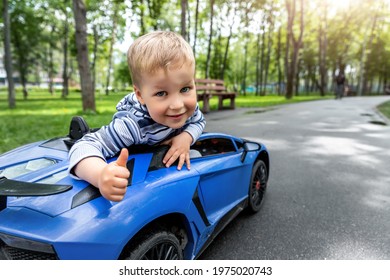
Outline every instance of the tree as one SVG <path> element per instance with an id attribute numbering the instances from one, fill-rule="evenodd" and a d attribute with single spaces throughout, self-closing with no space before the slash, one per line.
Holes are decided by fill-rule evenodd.
<path id="1" fill-rule="evenodd" d="M 70 74 L 68 71 L 68 56 L 69 50 L 68 52 L 69 40 L 69 18 L 68 7 L 64 6 L 62 10 L 63 13 L 65 17 L 63 23 L 63 34 L 62 38 L 63 52 L 63 57 L 62 76 L 63 80 L 62 87 L 63 85 L 62 92 L 62 97 L 65 98 L 69 93 L 69 82 Z M 64 0 L 64 4 L 66 4 L 67 0 Z"/>
<path id="2" fill-rule="evenodd" d="M 188 0 L 181 0 L 181 34 L 183 38 L 187 40 L 188 39 L 187 34 L 187 29 L 186 25 L 187 21 L 186 19 L 188 3 Z"/>
<path id="3" fill-rule="evenodd" d="M 196 0 L 195 17 L 194 30 L 194 34 L 193 49 L 194 57 L 196 54 L 196 48 L 198 32 L 198 28 L 199 14 L 199 1 L 201 0 Z"/>
<path id="4" fill-rule="evenodd" d="M 207 51 L 206 65 L 205 72 L 205 78 L 209 78 L 210 74 L 210 69 L 211 51 L 212 45 L 213 31 L 213 27 L 214 9 L 214 4 L 215 0 L 210 0 L 210 16 L 209 35 Z"/>
<path id="5" fill-rule="evenodd" d="M 110 45 L 108 59 L 108 68 L 106 78 L 106 87 L 105 92 L 107 96 L 109 93 L 110 85 L 111 73 L 113 68 L 112 66 L 112 62 L 113 50 L 116 39 L 117 27 L 118 21 L 119 3 L 116 1 L 114 1 L 113 5 L 112 26 L 111 36 L 110 41 Z"/>
<path id="6" fill-rule="evenodd" d="M 327 16 L 328 12 L 328 4 L 327 0 L 320 3 L 321 7 L 319 10 L 320 14 L 319 19 L 320 17 L 319 23 L 318 38 L 319 44 L 318 42 L 319 48 L 318 54 L 319 60 L 319 71 L 320 77 L 319 88 L 321 96 L 325 95 L 327 79 L 327 52 L 327 28 L 328 20 Z"/>
<path id="7" fill-rule="evenodd" d="M 8 90 L 8 105 L 10 109 L 15 108 L 16 104 L 15 98 L 15 94 L 13 76 L 12 58 L 11 49 L 11 37 L 10 33 L 11 27 L 8 9 L 8 0 L 3 0 L 3 10 L 4 32 L 4 55 L 5 69 L 7 74 Z"/>
<path id="8" fill-rule="evenodd" d="M 368 68 L 367 55 L 367 51 L 371 49 L 373 44 L 373 40 L 375 36 L 377 23 L 380 15 L 380 11 L 382 10 L 382 3 L 375 2 L 371 0 L 369 2 L 373 10 L 369 18 L 367 29 L 370 29 L 370 34 L 368 35 L 367 30 L 364 36 L 364 39 L 361 52 L 360 69 L 359 81 L 358 90 L 358 94 L 359 96 L 364 93 L 368 92 L 368 85 L 367 87 L 368 81 L 366 73 Z"/>
<path id="9" fill-rule="evenodd" d="M 267 52 L 264 70 L 265 71 L 264 78 L 264 86 L 262 89 L 261 95 L 265 96 L 266 92 L 266 87 L 268 82 L 269 72 L 270 61 L 271 57 L 272 47 L 272 36 L 274 32 L 274 24 L 273 13 L 275 8 L 274 5 L 273 0 L 270 5 L 270 7 L 268 15 L 268 21 L 269 25 L 267 41 L 268 42 L 267 47 Z"/>
<path id="10" fill-rule="evenodd" d="M 160 25 L 159 20 L 162 17 L 163 13 L 163 6 L 169 1 L 167 0 L 146 0 L 149 12 L 149 19 L 151 23 L 153 30 L 158 30 Z"/>
<path id="11" fill-rule="evenodd" d="M 287 99 L 291 99 L 294 94 L 294 86 L 296 86 L 296 76 L 298 69 L 298 59 L 299 51 L 302 46 L 302 42 L 304 29 L 304 0 L 300 0 L 300 10 L 299 31 L 298 39 L 294 33 L 294 29 L 296 12 L 296 0 L 286 0 L 286 6 L 288 15 L 287 30 L 287 35 L 286 58 L 286 77 L 287 79 L 286 96 Z"/>
<path id="12" fill-rule="evenodd" d="M 220 77 L 223 81 L 225 77 L 225 71 L 227 67 L 227 63 L 229 50 L 230 44 L 233 34 L 233 27 L 235 23 L 236 15 L 238 9 L 238 5 L 235 5 L 235 3 L 228 3 L 228 12 L 227 16 L 231 16 L 233 17 L 231 21 L 228 25 L 228 29 L 229 31 L 227 39 L 223 58 L 221 72 Z M 234 6 L 234 10 L 232 14 L 230 14 L 232 4 Z"/>
<path id="13" fill-rule="evenodd" d="M 89 66 L 87 34 L 86 8 L 84 4 L 83 0 L 73 0 L 73 9 L 75 21 L 75 27 L 76 31 L 75 34 L 77 53 L 77 59 L 80 78 L 82 99 L 82 105 L 83 111 L 96 111 L 95 99 L 92 81 Z"/>
<path id="14" fill-rule="evenodd" d="M 283 78 L 281 62 L 282 44 L 281 40 L 282 38 L 282 26 L 280 26 L 278 30 L 277 40 L 276 59 L 276 65 L 278 76 L 277 74 L 278 85 L 277 87 L 278 95 L 282 95 L 284 88 L 282 89 Z"/>
<path id="15" fill-rule="evenodd" d="M 244 36 L 244 65 L 243 74 L 242 89 L 245 96 L 246 94 L 247 81 L 248 63 L 248 47 L 250 39 L 249 28 L 249 23 L 250 21 L 249 14 L 252 8 L 252 2 L 244 2 L 244 8 L 243 6 L 244 12 L 244 31 L 245 29 Z"/>
<path id="16" fill-rule="evenodd" d="M 42 56 L 42 42 L 44 42 L 44 32 L 42 28 L 42 22 L 44 22 L 42 15 L 42 9 L 35 9 L 32 0 L 26 0 L 22 1 L 13 1 L 13 10 L 11 19 L 11 38 L 14 51 L 13 55 L 16 63 L 16 68 L 19 73 L 20 79 L 23 89 L 23 96 L 26 100 L 28 96 L 27 84 L 28 82 L 28 75 L 32 73 L 34 68 L 39 64 L 40 59 Z"/>

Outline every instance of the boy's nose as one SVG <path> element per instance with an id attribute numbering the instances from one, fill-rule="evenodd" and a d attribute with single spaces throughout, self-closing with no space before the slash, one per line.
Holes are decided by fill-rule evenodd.
<path id="1" fill-rule="evenodd" d="M 183 107 L 184 105 L 184 104 L 183 100 L 179 97 L 175 97 L 170 104 L 169 108 L 173 110 L 179 109 Z"/>

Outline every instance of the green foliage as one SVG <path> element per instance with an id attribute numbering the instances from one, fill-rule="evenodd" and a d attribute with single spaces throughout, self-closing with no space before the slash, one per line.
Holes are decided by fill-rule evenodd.
<path id="1" fill-rule="evenodd" d="M 304 18 L 305 28 L 302 47 L 299 54 L 299 82 L 302 88 L 314 90 L 320 79 L 319 38 L 326 38 L 327 42 L 325 59 L 327 92 L 332 90 L 333 75 L 342 67 L 346 67 L 348 80 L 356 87 L 360 75 L 364 71 L 367 86 L 374 90 L 383 88 L 383 83 L 390 81 L 389 71 L 390 65 L 390 28 L 387 17 L 390 10 L 390 2 L 385 0 L 371 1 L 366 0 L 338 1 L 305 0 Z M 285 64 L 287 23 L 286 0 L 216 0 L 214 6 L 212 49 L 210 61 L 210 78 L 218 78 L 223 77 L 229 88 L 243 92 L 247 86 L 254 86 L 259 80 L 258 74 L 261 70 L 263 81 L 266 73 L 267 54 L 270 54 L 267 77 L 267 83 L 278 83 L 280 69 L 282 82 L 285 82 Z M 50 71 L 58 77 L 62 77 L 65 12 L 68 16 L 69 29 L 69 69 L 72 85 L 79 84 L 75 44 L 74 21 L 72 13 L 72 1 L 56 0 L 9 0 L 12 29 L 12 38 L 13 58 L 15 74 L 25 74 L 29 82 L 46 81 Z M 84 0 L 87 8 L 89 54 L 91 66 L 96 69 L 96 92 L 105 87 L 109 60 L 111 40 L 115 31 L 115 42 L 121 42 L 126 39 L 128 43 L 141 34 L 157 29 L 170 30 L 180 33 L 181 13 L 181 1 L 141 0 L 130 1 L 116 0 Z M 195 26 L 197 29 L 196 40 L 197 78 L 205 77 L 210 18 L 210 0 L 199 0 L 199 12 L 196 19 L 195 11 L 197 0 L 188 0 L 187 23 L 190 44 L 195 45 Z M 113 80 L 111 84 L 117 89 L 130 86 L 131 82 L 128 77 L 124 60 L 125 54 L 116 48 L 113 59 Z M 294 32 L 298 33 L 299 4 L 297 0 L 297 10 Z M 277 45 L 279 28 L 281 32 L 281 45 Z M 229 45 L 225 65 L 224 56 L 229 39 Z M 55 61 L 49 60 L 51 50 Z M 325 7 L 325 2 L 334 4 Z M 114 30 L 114 18 L 117 25 Z"/>
<path id="2" fill-rule="evenodd" d="M 15 109 L 7 109 L 7 95 L 6 91 L 0 91 L 0 117 L 2 121 L 0 123 L 0 153 L 1 153 L 24 144 L 49 138 L 68 134 L 68 125 L 72 117 L 76 115 L 82 115 L 92 127 L 98 127 L 109 122 L 115 109 L 115 104 L 123 97 L 124 93 L 107 96 L 98 96 L 96 101 L 99 111 L 95 114 L 84 114 L 81 110 L 81 100 L 80 93 L 72 90 L 66 99 L 61 98 L 61 92 L 57 91 L 51 96 L 49 92 L 40 90 L 31 90 L 29 100 L 23 100 L 22 94 L 19 89 L 16 94 L 17 101 Z"/>

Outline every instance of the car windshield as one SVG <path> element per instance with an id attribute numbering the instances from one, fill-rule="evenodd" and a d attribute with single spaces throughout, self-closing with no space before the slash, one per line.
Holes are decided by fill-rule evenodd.
<path id="1" fill-rule="evenodd" d="M 223 154 L 231 152 L 236 152 L 236 149 L 233 143 L 230 139 L 222 138 L 208 138 L 210 139 L 205 139 L 198 141 L 192 146 L 191 145 L 191 149 L 196 150 L 203 156 L 215 155 L 219 154 Z"/>

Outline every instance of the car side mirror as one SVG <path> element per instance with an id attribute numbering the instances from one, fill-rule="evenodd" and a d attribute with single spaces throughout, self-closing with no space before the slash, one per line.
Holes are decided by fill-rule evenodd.
<path id="1" fill-rule="evenodd" d="M 248 152 L 250 152 L 257 151 L 261 149 L 261 145 L 259 143 L 253 142 L 245 142 L 243 146 L 244 150 L 241 157 L 241 162 L 244 162 Z"/>

